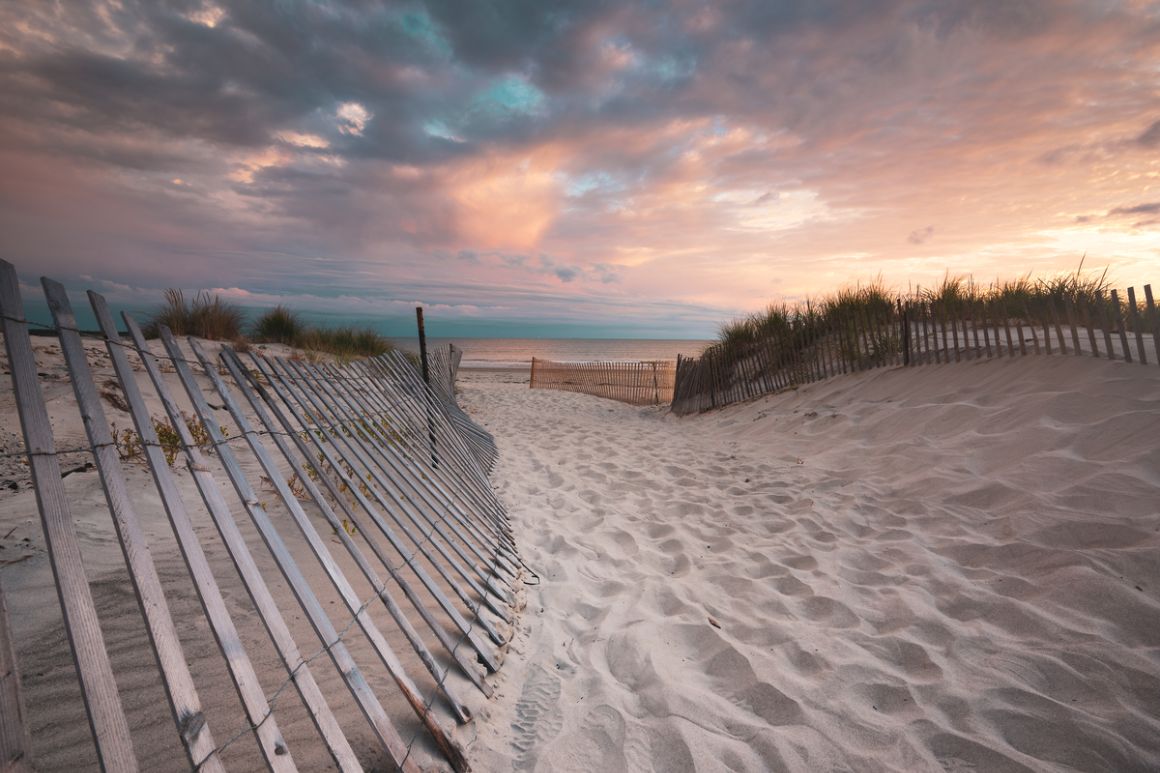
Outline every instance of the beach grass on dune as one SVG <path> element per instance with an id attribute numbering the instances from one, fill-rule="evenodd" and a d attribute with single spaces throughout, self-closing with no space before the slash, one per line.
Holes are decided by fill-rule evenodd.
<path id="1" fill-rule="evenodd" d="M 386 338 L 372 330 L 347 326 L 335 328 L 325 328 L 310 326 L 302 322 L 297 314 L 284 306 L 280 305 L 263 313 L 254 323 L 252 335 L 254 341 L 268 343 L 281 343 L 311 352 L 321 352 L 333 355 L 342 360 L 360 357 L 377 356 L 388 352 L 394 348 Z"/>
<path id="2" fill-rule="evenodd" d="M 290 345 L 295 345 L 304 333 L 306 328 L 297 314 L 285 306 L 279 305 L 263 313 L 255 322 L 252 327 L 252 338 L 257 341 L 269 343 L 278 343 Z"/>
<path id="3" fill-rule="evenodd" d="M 158 337 L 161 326 L 167 327 L 177 336 L 191 335 L 210 340 L 235 340 L 242 337 L 245 315 L 241 309 L 225 302 L 219 296 L 204 292 L 197 293 L 191 301 L 187 301 L 182 290 L 171 288 L 165 291 L 163 306 L 147 321 L 144 331 L 147 337 L 154 338 Z"/>
<path id="4" fill-rule="evenodd" d="M 982 285 L 965 276 L 946 275 L 938 286 L 901 292 L 888 288 L 880 277 L 869 283 L 842 288 L 831 294 L 795 304 L 774 304 L 763 311 L 722 325 L 717 339 L 702 352 L 733 363 L 747 357 L 755 345 L 773 342 L 788 350 L 800 350 L 822 337 L 834 335 L 841 342 L 853 337 L 842 334 L 864 321 L 886 320 L 899 303 L 919 302 L 927 304 L 937 313 L 968 317 L 973 314 L 1000 315 L 1012 321 L 1033 325 L 1052 321 L 1061 308 L 1082 308 L 1111 320 L 1119 314 L 1128 330 L 1134 330 L 1134 324 L 1149 332 L 1157 321 L 1140 299 L 1132 315 L 1126 296 L 1113 300 L 1107 273 L 1084 274 L 1082 262 L 1074 273 L 1035 279 L 1029 274 L 1016 279 Z M 880 339 L 870 342 L 870 353 L 850 354 L 869 363 L 895 353 L 900 343 L 885 332 Z"/>
<path id="5" fill-rule="evenodd" d="M 224 301 L 218 296 L 202 291 L 189 302 L 180 289 L 171 288 L 165 291 L 165 301 L 161 308 L 150 317 L 145 327 L 146 337 L 158 337 L 161 326 L 168 327 L 176 336 L 191 335 L 210 340 L 230 341 L 237 347 L 247 347 L 252 343 L 278 343 L 315 353 L 330 354 L 341 360 L 381 355 L 392 350 L 393 346 L 385 337 L 370 329 L 353 327 L 325 328 L 307 325 L 296 312 L 283 305 L 279 305 L 262 313 L 249 327 L 250 337 L 245 336 L 246 314 L 242 309 Z"/>

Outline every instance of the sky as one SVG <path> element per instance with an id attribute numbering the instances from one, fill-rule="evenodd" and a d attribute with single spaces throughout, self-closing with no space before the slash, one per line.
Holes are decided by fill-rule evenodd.
<path id="1" fill-rule="evenodd" d="M 343 318 L 411 320 L 419 303 L 437 334 L 707 337 L 731 317 L 879 278 L 900 291 L 964 274 L 979 282 L 1105 267 L 1120 287 L 1160 279 L 1160 3 L 1131 0 L 805 0 L 596 2 L 530 0 L 420 3 L 152 0 L 25 2 L 0 3 L 0 253 L 32 284 L 41 273 L 127 304 L 156 302 L 162 288 L 208 289 L 245 306 L 289 306 Z"/>

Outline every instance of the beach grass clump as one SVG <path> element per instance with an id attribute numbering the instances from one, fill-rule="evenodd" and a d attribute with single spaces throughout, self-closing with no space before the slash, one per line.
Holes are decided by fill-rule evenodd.
<path id="1" fill-rule="evenodd" d="M 769 367 L 781 368 L 811 357 L 819 345 L 826 351 L 837 351 L 841 359 L 857 368 L 883 364 L 901 351 L 899 309 L 919 305 L 937 318 L 961 320 L 965 323 L 988 319 L 1005 319 L 1015 324 L 1039 325 L 1056 323 L 1070 313 L 1103 324 L 1117 320 L 1128 330 L 1151 330 L 1156 321 L 1139 298 L 1134 310 L 1125 296 L 1113 299 L 1107 273 L 1084 273 L 1082 260 L 1075 272 L 1035 279 L 1031 274 L 983 286 L 969 276 L 946 274 L 939 284 L 902 293 L 888 287 L 880 277 L 868 283 L 844 287 L 819 299 L 769 306 L 765 310 L 722 325 L 717 340 L 704 351 L 728 366 L 746 362 L 749 373 L 759 360 Z"/>
<path id="2" fill-rule="evenodd" d="M 341 360 L 378 356 L 391 351 L 394 347 L 385 337 L 370 329 L 349 327 L 337 328 L 309 328 L 305 330 L 294 345 L 307 351 L 322 352 L 333 355 Z"/>
<path id="3" fill-rule="evenodd" d="M 335 328 L 323 328 L 305 324 L 297 313 L 282 305 L 278 305 L 262 314 L 255 322 L 253 328 L 253 339 L 259 342 L 284 344 L 303 350 L 310 361 L 314 361 L 322 354 L 330 354 L 343 361 L 361 357 L 372 357 L 391 351 L 394 347 L 385 337 L 368 328 L 358 328 L 347 326 Z"/>
<path id="4" fill-rule="evenodd" d="M 164 302 L 161 308 L 150 317 L 143 330 L 148 338 L 158 338 L 161 326 L 167 327 L 177 336 L 190 335 L 211 340 L 236 340 L 241 338 L 245 316 L 241 309 L 222 300 L 220 296 L 203 291 L 196 294 L 189 302 L 180 289 L 170 288 L 164 292 Z"/>
<path id="5" fill-rule="evenodd" d="M 287 307 L 280 304 L 265 312 L 254 322 L 252 335 L 255 340 L 267 343 L 278 343 L 295 346 L 306 330 L 298 315 Z"/>

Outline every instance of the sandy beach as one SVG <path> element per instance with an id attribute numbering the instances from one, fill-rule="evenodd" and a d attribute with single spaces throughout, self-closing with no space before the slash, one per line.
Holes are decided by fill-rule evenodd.
<path id="1" fill-rule="evenodd" d="M 1062 357 L 884 370 L 836 379 L 689 419 L 576 394 L 526 389 L 526 374 L 463 372 L 460 402 L 497 437 L 501 455 L 494 477 L 528 561 L 543 581 L 527 589 L 527 606 L 491 706 L 482 710 L 469 751 L 479 770 L 1144 771 L 1160 769 L 1160 459 L 1160 370 Z"/>
<path id="2" fill-rule="evenodd" d="M 453 732 L 476 770 L 755 771 L 1146 771 L 1160 768 L 1160 514 L 1160 369 L 1056 356 L 877 371 L 838 378 L 688 419 L 579 394 L 528 389 L 528 373 L 518 369 L 463 370 L 459 402 L 498 442 L 500 458 L 491 480 L 507 508 L 530 574 L 491 700 L 456 679 L 476 718 Z M 7 455 L 3 472 L 0 567 L 16 634 L 38 770 L 90 769 L 95 762 L 51 582 L 26 467 Z M 85 557 L 139 752 L 151 770 L 184 769 L 154 666 L 141 656 L 144 634 L 95 475 L 80 453 L 61 457 Z M 146 527 L 174 614 L 183 622 L 187 654 L 216 728 L 245 726 L 144 469 L 130 465 L 130 482 L 141 495 Z M 60 448 L 83 445 L 83 434 L 55 341 L 34 342 Z M 325 769 L 331 764 L 302 709 L 290 701 L 278 711 L 300 769 Z M 226 589 L 267 690 L 277 687 L 280 667 L 241 590 Z M 244 736 L 226 752 L 229 769 L 257 769 L 253 743 Z M 2 390 L 6 452 L 20 447 L 9 390 Z M 371 741 L 355 729 L 350 736 L 364 766 L 381 769 Z M 390 681 L 376 674 L 372 683 L 394 714 L 407 716 Z M 200 524 L 216 574 L 229 575 L 228 558 Z M 414 752 L 426 770 L 447 769 L 429 742 Z M 335 713 L 348 729 L 360 726 L 357 706 L 339 699 Z M 89 359 L 100 378 L 109 374 L 104 353 L 92 341 Z M 328 694 L 343 694 L 334 677 L 323 675 Z M 275 583 L 280 602 L 293 608 L 287 590 Z M 264 573 L 276 573 L 258 550 Z"/>

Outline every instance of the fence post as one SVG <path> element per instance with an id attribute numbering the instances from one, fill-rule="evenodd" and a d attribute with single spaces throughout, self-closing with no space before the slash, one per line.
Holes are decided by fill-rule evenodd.
<path id="1" fill-rule="evenodd" d="M 420 305 L 416 310 L 418 337 L 420 349 L 421 369 L 424 383 L 430 385 L 430 378 L 427 351 L 423 310 Z"/>
<path id="2" fill-rule="evenodd" d="M 1151 323 L 1151 327 L 1153 338 L 1153 344 L 1156 351 L 1157 362 L 1160 363 L 1160 320 L 1154 300 L 1151 285 L 1146 283 L 1144 289 L 1148 314 Z"/>
<path id="3" fill-rule="evenodd" d="M 907 310 L 903 305 L 899 297 L 897 304 L 901 326 L 901 333 L 900 337 L 903 360 L 903 365 L 908 367 L 911 363 L 910 336 L 910 330 Z"/>
<path id="4" fill-rule="evenodd" d="M 1112 301 L 1114 306 L 1114 322 L 1118 330 L 1123 350 L 1125 362 L 1131 363 L 1133 361 L 1129 345 L 1121 307 L 1117 290 L 1113 289 L 1111 292 Z"/>
<path id="5" fill-rule="evenodd" d="M 423 311 L 422 306 L 417 306 L 416 312 L 418 335 L 420 350 L 421 370 L 424 383 L 430 388 L 430 377 Z M 438 466 L 438 459 L 434 426 L 434 417 L 430 414 L 432 409 L 428 408 L 428 431 L 430 446 L 430 453 L 433 466 Z"/>
<path id="6" fill-rule="evenodd" d="M 1147 358 L 1144 345 L 1143 338 L 1134 287 L 1128 287 L 1127 291 L 1129 306 L 1129 312 L 1128 317 L 1133 327 L 1137 345 L 1137 349 L 1139 360 L 1141 364 L 1147 364 Z"/>

